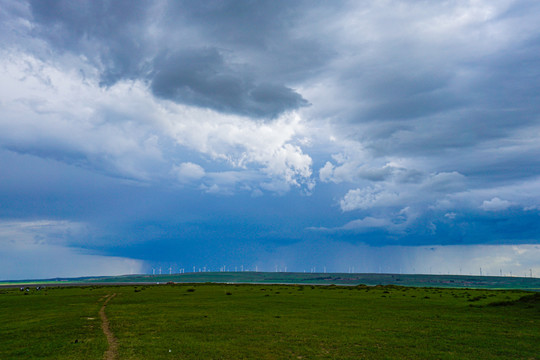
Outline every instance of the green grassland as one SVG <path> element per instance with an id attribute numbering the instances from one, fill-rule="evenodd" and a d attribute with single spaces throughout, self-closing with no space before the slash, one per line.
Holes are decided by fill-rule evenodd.
<path id="1" fill-rule="evenodd" d="M 175 284 L 171 285 L 144 285 L 64 287 L 48 287 L 44 290 L 0 289 L 0 359 L 101 359 L 108 345 L 100 327 L 99 313 L 105 294 L 117 294 L 108 304 L 106 311 L 113 332 L 118 341 L 118 359 L 540 359 L 540 294 L 527 291 L 442 288 L 424 288 L 393 286 L 332 286 L 253 284 Z"/>

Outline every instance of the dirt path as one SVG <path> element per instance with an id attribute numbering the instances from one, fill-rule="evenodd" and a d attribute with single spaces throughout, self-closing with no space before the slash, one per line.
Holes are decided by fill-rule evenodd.
<path id="1" fill-rule="evenodd" d="M 115 294 L 104 296 L 105 300 L 99 312 L 100 317 L 102 322 L 102 329 L 107 339 L 109 347 L 105 352 L 103 358 L 106 360 L 113 360 L 117 358 L 117 341 L 110 329 L 109 325 L 109 321 L 106 316 L 105 311 L 107 304 L 110 300 L 116 296 L 116 292 Z"/>

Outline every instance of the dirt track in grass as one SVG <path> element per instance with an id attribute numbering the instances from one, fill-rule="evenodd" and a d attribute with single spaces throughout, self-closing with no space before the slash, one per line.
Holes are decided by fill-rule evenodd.
<path id="1" fill-rule="evenodd" d="M 102 357 L 106 360 L 112 360 L 117 359 L 117 341 L 112 332 L 109 325 L 109 321 L 105 313 L 106 306 L 110 300 L 116 296 L 116 292 L 114 294 L 104 297 L 105 300 L 99 312 L 102 324 L 102 329 L 107 339 L 107 340 L 109 346 Z"/>

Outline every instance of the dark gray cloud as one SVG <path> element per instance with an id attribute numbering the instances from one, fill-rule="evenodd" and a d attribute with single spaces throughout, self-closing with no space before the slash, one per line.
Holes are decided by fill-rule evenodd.
<path id="1" fill-rule="evenodd" d="M 51 2 L 31 1 L 31 8 L 34 19 L 39 25 L 34 31 L 35 35 L 45 38 L 60 51 L 71 51 L 84 54 L 101 68 L 102 85 L 109 86 L 123 79 L 140 79 L 148 82 L 155 95 L 181 103 L 214 109 L 218 111 L 264 118 L 273 118 L 285 111 L 299 108 L 308 104 L 304 98 L 291 88 L 283 73 L 288 72 L 287 67 L 294 69 L 305 68 L 307 58 L 295 56 L 299 51 L 295 45 L 300 45 L 300 52 L 317 52 L 316 45 L 312 45 L 313 41 L 291 41 L 286 35 L 286 28 L 298 17 L 297 6 L 283 6 L 277 2 L 183 2 L 169 2 L 83 1 L 74 3 L 69 1 L 55 1 Z M 321 62 L 320 57 L 314 56 L 315 62 Z"/>
<path id="2" fill-rule="evenodd" d="M 537 20 L 539 6 L 536 2 L 512 3 L 499 7 L 487 3 L 469 4 L 461 8 L 454 2 L 448 2 L 444 6 L 428 5 L 420 12 L 414 3 L 403 6 L 402 11 L 410 16 L 401 17 L 385 8 L 370 4 L 359 5 L 357 17 L 344 36 L 341 28 L 328 36 L 341 45 L 340 61 L 333 63 L 325 78 L 334 98 L 339 97 L 338 107 L 324 108 L 333 104 L 310 99 L 315 104 L 312 110 L 343 121 L 342 125 L 349 138 L 359 140 L 378 156 L 423 156 L 428 152 L 436 154 L 452 149 L 473 149 L 489 141 L 505 138 L 517 130 L 537 125 L 540 111 L 540 58 L 537 50 L 540 45 L 538 28 L 533 25 Z M 352 42 L 352 31 L 357 31 Z"/>
<path id="3" fill-rule="evenodd" d="M 208 49 L 199 49 L 168 55 L 160 56 L 155 59 L 152 73 L 150 77 L 152 91 L 157 96 L 187 104 L 215 109 L 219 111 L 258 117 L 275 117 L 284 111 L 307 105 L 307 101 L 303 99 L 300 95 L 289 88 L 279 84 L 265 83 L 255 84 L 249 75 L 228 66 L 219 52 L 214 48 Z"/>

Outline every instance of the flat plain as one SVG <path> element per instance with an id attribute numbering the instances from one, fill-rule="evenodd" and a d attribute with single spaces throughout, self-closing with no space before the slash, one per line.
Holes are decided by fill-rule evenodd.
<path id="1" fill-rule="evenodd" d="M 123 359 L 538 359 L 540 352 L 540 301 L 538 293 L 516 290 L 502 290 L 404 287 L 400 286 L 334 286 L 255 284 L 174 284 L 162 285 L 138 284 L 118 286 L 49 287 L 39 290 L 33 287 L 23 291 L 17 288 L 0 288 L 0 359 L 102 359 L 109 346 L 103 330 L 99 313 L 106 299 L 116 293 L 109 301 L 105 310 L 116 345 L 112 358 Z"/>

